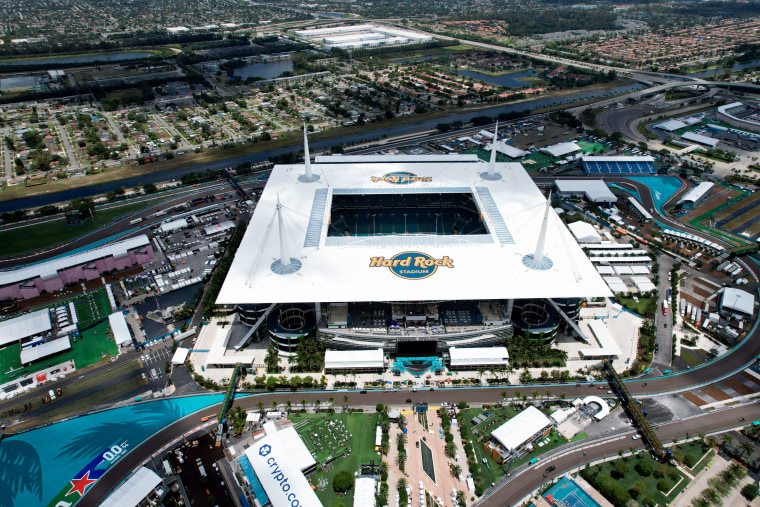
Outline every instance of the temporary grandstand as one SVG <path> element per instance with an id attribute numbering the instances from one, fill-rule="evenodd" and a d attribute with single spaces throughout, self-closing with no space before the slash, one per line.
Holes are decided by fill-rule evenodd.
<path id="1" fill-rule="evenodd" d="M 610 295 L 608 289 L 556 213 L 519 163 L 482 162 L 476 155 L 319 156 L 312 164 L 307 151 L 306 163 L 274 167 L 216 302 L 238 307 L 242 321 L 266 333 L 281 352 L 292 351 L 300 336 L 315 330 L 331 349 L 379 349 L 398 355 L 427 356 L 439 354 L 451 347 L 499 345 L 513 334 L 512 314 L 518 300 L 573 298 Z"/>
<path id="2" fill-rule="evenodd" d="M 582 170 L 587 174 L 595 174 L 620 176 L 631 175 L 643 175 L 656 173 L 654 165 L 654 158 L 650 156 L 583 156 L 580 160 Z"/>
<path id="3" fill-rule="evenodd" d="M 691 189 L 678 200 L 677 207 L 688 209 L 693 209 L 707 196 L 714 186 L 714 182 L 708 182 L 704 181 L 699 183 L 698 185 Z"/>
<path id="4" fill-rule="evenodd" d="M 629 211 L 634 215 L 641 221 L 645 223 L 650 223 L 653 221 L 653 217 L 649 211 L 635 198 L 631 196 L 627 196 L 628 207 Z"/>
<path id="5" fill-rule="evenodd" d="M 617 201 L 617 197 L 612 193 L 603 180 L 555 180 L 555 187 L 559 196 L 585 197 L 588 201 L 595 203 L 610 204 Z"/>

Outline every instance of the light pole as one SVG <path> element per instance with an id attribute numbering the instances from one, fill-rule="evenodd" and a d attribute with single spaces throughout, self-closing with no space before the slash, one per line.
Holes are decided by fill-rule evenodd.
<path id="1" fill-rule="evenodd" d="M 577 478 L 582 468 L 584 459 L 587 453 L 586 454 L 585 450 L 582 450 L 582 454 L 581 459 L 579 466 L 578 471 L 575 476 Z"/>

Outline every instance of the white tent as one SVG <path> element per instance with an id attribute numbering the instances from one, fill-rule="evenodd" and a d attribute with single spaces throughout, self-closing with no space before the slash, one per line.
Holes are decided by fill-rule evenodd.
<path id="1" fill-rule="evenodd" d="M 122 346 L 132 343 L 132 337 L 123 313 L 119 312 L 115 312 L 108 317 L 110 325 L 114 335 L 114 339 L 117 345 Z"/>

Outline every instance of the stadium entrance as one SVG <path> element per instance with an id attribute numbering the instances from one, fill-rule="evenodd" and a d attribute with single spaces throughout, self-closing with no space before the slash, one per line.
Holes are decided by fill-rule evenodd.
<path id="1" fill-rule="evenodd" d="M 396 358 L 392 363 L 391 372 L 400 374 L 404 372 L 410 373 L 417 377 L 420 377 L 429 371 L 444 372 L 443 362 L 437 353 L 438 341 L 434 339 L 424 338 L 410 338 L 399 338 L 396 343 Z"/>

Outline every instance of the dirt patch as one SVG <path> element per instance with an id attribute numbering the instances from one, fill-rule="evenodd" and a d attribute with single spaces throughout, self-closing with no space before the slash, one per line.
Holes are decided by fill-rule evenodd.
<path id="1" fill-rule="evenodd" d="M 749 387 L 745 384 L 734 378 L 730 378 L 722 383 L 727 386 L 743 396 L 752 394 L 758 392 Z"/>
<path id="2" fill-rule="evenodd" d="M 699 217 L 722 205 L 741 194 L 739 191 L 725 187 L 715 186 L 710 194 L 705 201 L 704 201 L 687 215 L 689 221 Z M 720 220 L 719 214 L 727 215 L 726 210 L 722 210 L 715 215 L 716 220 Z"/>
<path id="3" fill-rule="evenodd" d="M 760 197 L 757 193 L 753 193 L 747 197 L 738 201 L 725 209 L 720 211 L 715 214 L 715 219 L 719 221 L 731 214 L 746 206 L 750 205 L 752 203 L 757 201 Z M 738 190 L 733 192 L 735 192 L 735 196 L 739 194 Z"/>
<path id="4" fill-rule="evenodd" d="M 717 401 L 724 401 L 732 398 L 731 396 L 719 389 L 712 386 L 708 386 L 700 390 Z"/>
<path id="5" fill-rule="evenodd" d="M 692 285 L 691 290 L 693 293 L 704 298 L 706 298 L 710 296 L 714 291 L 709 291 L 701 287 L 696 285 Z"/>
<path id="6" fill-rule="evenodd" d="M 707 402 L 703 400 L 694 394 L 690 392 L 685 392 L 682 396 L 699 407 L 700 407 L 707 404 Z"/>

